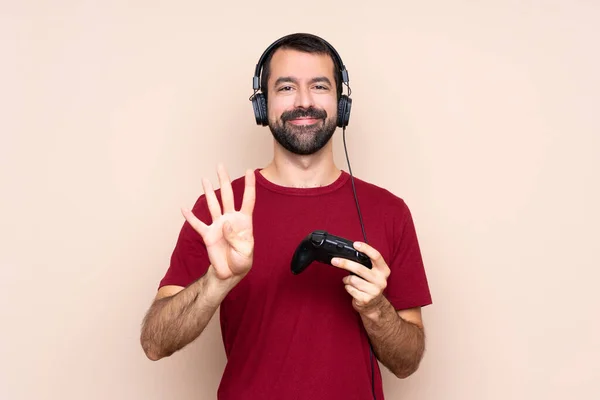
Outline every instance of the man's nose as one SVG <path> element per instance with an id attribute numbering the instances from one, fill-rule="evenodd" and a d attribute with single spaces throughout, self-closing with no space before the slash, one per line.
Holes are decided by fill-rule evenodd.
<path id="1" fill-rule="evenodd" d="M 308 88 L 298 88 L 297 93 L 295 101 L 295 107 L 310 108 L 308 107 L 314 106 L 313 98 L 312 94 Z"/>

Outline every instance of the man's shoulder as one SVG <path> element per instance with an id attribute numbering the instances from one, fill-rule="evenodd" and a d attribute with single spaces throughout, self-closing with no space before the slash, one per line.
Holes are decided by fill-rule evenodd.
<path id="1" fill-rule="evenodd" d="M 354 182 L 360 202 L 360 196 L 359 191 L 362 192 L 363 196 L 371 202 L 376 202 L 377 206 L 388 207 L 397 207 L 401 209 L 406 209 L 407 207 L 406 203 L 403 197 L 381 184 L 365 179 L 354 176 Z"/>

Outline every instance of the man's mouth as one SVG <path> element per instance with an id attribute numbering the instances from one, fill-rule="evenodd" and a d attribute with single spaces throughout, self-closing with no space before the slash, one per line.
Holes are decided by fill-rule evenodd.
<path id="1" fill-rule="evenodd" d="M 302 118 L 297 118 L 288 120 L 289 124 L 300 125 L 310 125 L 315 124 L 320 121 L 320 119 L 307 117 L 300 117 Z"/>

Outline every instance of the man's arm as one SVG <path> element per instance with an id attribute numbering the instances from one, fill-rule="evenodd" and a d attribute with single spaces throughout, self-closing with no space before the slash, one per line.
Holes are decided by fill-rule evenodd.
<path id="1" fill-rule="evenodd" d="M 235 277 L 225 280 L 218 279 L 211 264 L 205 275 L 184 289 L 179 286 L 166 286 L 159 289 L 155 299 L 145 316 L 143 321 L 140 340 L 143 349 L 148 358 L 154 361 L 171 355 L 196 339 L 202 332 L 227 294 L 241 278 Z"/>
<path id="2" fill-rule="evenodd" d="M 254 243 L 252 217 L 255 201 L 255 178 L 254 171 L 250 169 L 246 171 L 244 192 L 240 211 L 235 211 L 232 185 L 224 166 L 219 163 L 218 172 L 221 189 L 221 206 L 209 179 L 202 180 L 207 208 L 212 222 L 208 225 L 190 210 L 182 208 L 182 213 L 188 223 L 201 237 L 206 249 L 210 264 L 205 275 L 184 289 L 180 286 L 165 286 L 161 288 L 143 320 L 140 340 L 143 350 L 149 359 L 158 360 L 171 355 L 197 338 L 202 332 L 227 294 L 236 286 L 250 270 L 253 262 Z"/>
<path id="3" fill-rule="evenodd" d="M 385 297 L 381 296 L 378 305 L 368 312 L 360 314 L 363 324 L 370 339 L 376 357 L 398 378 L 406 378 L 414 373 L 418 368 L 425 350 L 425 336 L 420 307 L 407 310 L 397 311 Z"/>
<path id="4" fill-rule="evenodd" d="M 374 351 L 378 359 L 392 372 L 399 378 L 406 378 L 417 370 L 423 356 L 425 347 L 425 337 L 421 314 L 420 307 L 400 311 L 396 311 L 393 306 L 383 294 L 387 286 L 387 280 L 391 272 L 389 267 L 379 252 L 368 244 L 361 242 L 354 242 L 355 249 L 364 252 L 372 261 L 372 270 L 358 263 L 347 259 L 333 257 L 332 265 L 354 273 L 343 278 L 346 289 L 353 299 L 352 303 L 354 308 L 359 314 L 373 346 Z"/>

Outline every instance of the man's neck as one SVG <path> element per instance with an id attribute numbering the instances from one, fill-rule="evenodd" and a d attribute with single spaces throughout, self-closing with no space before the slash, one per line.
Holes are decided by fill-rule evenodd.
<path id="1" fill-rule="evenodd" d="M 294 154 L 276 145 L 273 159 L 265 168 L 261 170 L 261 174 L 268 180 L 275 184 L 288 187 L 305 188 L 311 188 L 329 185 L 335 181 L 339 176 L 341 172 L 334 163 L 331 142 L 315 154 L 304 156 Z"/>

